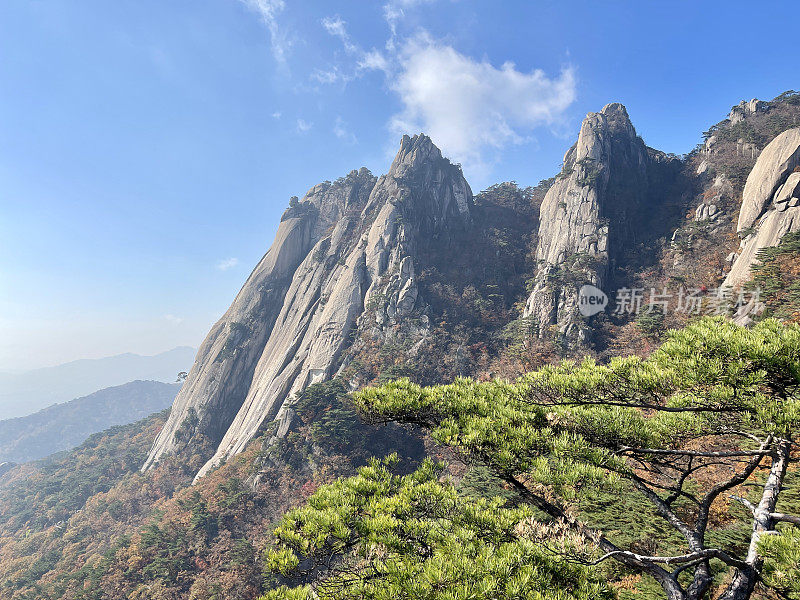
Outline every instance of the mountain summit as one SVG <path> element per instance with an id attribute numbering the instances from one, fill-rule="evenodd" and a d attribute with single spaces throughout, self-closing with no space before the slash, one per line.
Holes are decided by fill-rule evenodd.
<path id="1" fill-rule="evenodd" d="M 666 168 L 674 171 L 679 161 L 668 159 L 665 154 L 648 148 L 636 133 L 625 107 L 619 103 L 609 103 L 598 113 L 589 113 L 583 121 L 577 141 L 565 154 L 562 169 L 542 202 L 536 256 L 539 267 L 533 289 L 527 301 L 524 316 L 531 318 L 540 337 L 547 335 L 553 327 L 568 338 L 585 341 L 588 331 L 578 312 L 578 287 L 586 281 L 599 288 L 607 284 L 613 263 L 619 262 L 622 252 L 648 234 L 648 218 L 663 201 L 663 192 L 657 188 L 660 178 L 655 175 Z"/>
<path id="2" fill-rule="evenodd" d="M 198 351 L 197 359 L 143 468 L 150 468 L 162 455 L 190 446 L 213 449 L 198 476 L 239 451 L 265 426 L 277 420 L 276 436 L 284 435 L 292 421 L 291 399 L 310 385 L 333 377 L 341 367 L 357 327 L 391 328 L 424 304 L 415 279 L 419 247 L 432 239 L 441 239 L 470 226 L 473 195 L 459 167 L 450 163 L 426 135 L 405 136 L 387 174 L 376 178 L 364 167 L 332 183 L 326 182 L 312 187 L 300 201 L 293 199 L 283 216 L 273 245 L 254 270 L 226 313 L 214 326 Z M 367 324 L 365 308 L 375 315 Z"/>

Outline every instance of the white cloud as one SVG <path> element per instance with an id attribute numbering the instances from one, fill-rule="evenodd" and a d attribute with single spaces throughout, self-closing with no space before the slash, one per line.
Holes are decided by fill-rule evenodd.
<path id="1" fill-rule="evenodd" d="M 216 263 L 216 267 L 218 270 L 225 271 L 235 267 L 239 264 L 238 258 L 233 257 L 229 258 L 220 260 Z"/>
<path id="2" fill-rule="evenodd" d="M 288 37 L 286 28 L 279 25 L 277 17 L 285 8 L 285 0 L 240 0 L 245 6 L 258 13 L 269 32 L 270 36 L 271 51 L 276 61 L 281 65 L 286 65 L 286 56 L 291 46 L 291 42 Z"/>
<path id="3" fill-rule="evenodd" d="M 359 45 L 353 42 L 346 28 L 346 22 L 337 15 L 323 18 L 321 22 L 328 33 L 341 41 L 347 54 L 355 57 L 355 65 L 351 64 L 344 69 L 339 65 L 335 65 L 327 70 L 317 69 L 311 73 L 311 78 L 322 84 L 347 83 L 361 76 L 368 71 L 380 70 L 388 75 L 390 71 L 389 61 L 383 54 L 374 48 L 368 51 L 363 50 Z"/>
<path id="4" fill-rule="evenodd" d="M 351 54 L 359 52 L 359 48 L 354 44 L 352 42 L 349 35 L 346 30 L 346 22 L 337 15 L 336 16 L 323 18 L 321 22 L 323 26 L 330 35 L 337 37 L 341 40 L 346 51 Z"/>
<path id="5" fill-rule="evenodd" d="M 328 70 L 323 70 L 317 69 L 312 72 L 311 78 L 316 81 L 323 84 L 346 83 L 350 81 L 354 78 L 354 75 L 343 72 L 337 65 Z"/>
<path id="6" fill-rule="evenodd" d="M 386 57 L 380 52 L 374 49 L 363 53 L 357 64 L 357 69 L 360 71 L 379 70 L 389 74 L 389 63 Z"/>
<path id="7" fill-rule="evenodd" d="M 542 125 L 557 125 L 563 118 L 563 114 L 576 98 L 576 83 L 573 68 L 564 68 L 558 76 L 550 78 L 542 70 L 520 71 L 509 61 L 496 68 L 486 60 L 478 61 L 459 53 L 451 47 L 434 41 L 426 35 L 408 42 L 400 54 L 400 71 L 391 87 L 399 96 L 405 108 L 392 117 L 390 125 L 394 133 L 413 133 L 421 131 L 429 135 L 446 155 L 464 164 L 465 168 L 484 174 L 492 160 L 487 159 L 487 150 L 500 150 L 509 145 L 524 142 L 532 129 Z"/>
<path id="8" fill-rule="evenodd" d="M 391 0 L 383 6 L 383 11 L 384 17 L 390 29 L 391 33 L 390 39 L 386 41 L 386 46 L 390 51 L 395 49 L 395 44 L 397 33 L 397 25 L 406 15 L 406 11 L 417 6 L 431 3 L 437 0 Z"/>
<path id="9" fill-rule="evenodd" d="M 276 119 L 276 120 L 281 118 L 282 114 L 280 111 L 277 111 L 272 113 L 272 118 Z"/>
<path id="10" fill-rule="evenodd" d="M 183 318 L 176 316 L 172 314 L 166 314 L 163 318 L 170 323 L 174 325 L 178 325 L 182 323 L 184 320 Z"/>
<path id="11" fill-rule="evenodd" d="M 403 109 L 390 117 L 388 125 L 393 134 L 423 132 L 430 135 L 445 155 L 461 163 L 474 177 L 485 177 L 493 164 L 500 159 L 502 150 L 511 145 L 531 142 L 533 132 L 542 125 L 553 130 L 565 125 L 565 111 L 576 99 L 576 79 L 573 67 L 563 68 L 560 72 L 547 74 L 540 69 L 520 70 L 512 61 L 497 65 L 465 55 L 443 41 L 434 39 L 424 29 L 413 38 L 399 30 L 411 10 L 440 0 L 384 0 L 383 13 L 389 32 L 383 48 L 366 50 L 349 33 L 346 22 L 338 15 L 328 16 L 319 21 L 325 31 L 341 43 L 343 50 L 329 65 L 312 70 L 308 78 L 317 84 L 346 86 L 350 82 L 377 70 L 384 74 L 387 89 L 399 98 Z M 284 38 L 275 18 L 285 7 L 285 0 L 239 0 L 260 13 L 271 33 L 276 60 L 285 60 Z M 338 116 L 331 130 L 335 136 L 346 143 L 356 143 L 356 137 Z M 313 129 L 313 122 L 298 117 L 295 131 L 304 135 Z M 277 112 L 272 115 L 277 119 L 282 115 Z"/>
<path id="12" fill-rule="evenodd" d="M 437 0 L 391 0 L 383 6 L 384 15 L 387 20 L 401 18 L 405 15 L 405 11 L 420 5 L 432 3 Z"/>
<path id="13" fill-rule="evenodd" d="M 333 133 L 341 140 L 347 144 L 352 145 L 358 142 L 354 133 L 350 132 L 345 123 L 340 116 L 337 116 L 333 129 Z"/>

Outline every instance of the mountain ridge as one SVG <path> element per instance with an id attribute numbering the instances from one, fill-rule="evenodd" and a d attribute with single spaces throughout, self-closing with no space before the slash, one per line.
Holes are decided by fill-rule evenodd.
<path id="1" fill-rule="evenodd" d="M 173 382 L 180 371 L 187 371 L 194 360 L 196 349 L 186 346 L 181 346 L 151 356 L 126 353 L 95 359 L 79 359 L 51 367 L 44 367 L 19 373 L 0 374 L 0 419 L 25 416 L 53 404 L 65 402 L 111 386 L 120 385 L 137 379 Z"/>
<path id="2" fill-rule="evenodd" d="M 138 380 L 118 386 L 107 388 L 65 403 L 55 404 L 29 415 L 4 420 L 0 420 L 0 463 L 7 462 L 21 463 L 39 459 L 54 453 L 76 447 L 91 435 L 117 425 L 127 425 L 170 406 L 181 384 Z"/>
<path id="3" fill-rule="evenodd" d="M 342 374 L 353 390 L 365 382 L 351 366 L 367 359 L 365 348 L 399 344 L 395 364 L 437 349 L 420 350 L 437 332 L 433 318 L 452 316 L 464 299 L 450 296 L 436 314 L 425 274 L 446 268 L 441 257 L 459 247 L 464 253 L 486 233 L 474 219 L 475 199 L 459 168 L 450 163 L 427 135 L 404 136 L 387 173 L 376 178 L 364 168 L 334 182 L 315 185 L 301 200 L 293 200 L 283 216 L 273 245 L 253 272 L 224 317 L 212 329 L 143 468 L 149 470 L 164 454 L 190 452 L 207 458 L 197 478 L 244 449 L 247 443 L 267 428 L 279 439 L 292 429 L 292 398 L 311 385 Z M 566 152 L 561 172 L 543 188 L 544 196 L 536 209 L 525 271 L 530 288 L 516 320 L 507 311 L 500 326 L 514 327 L 521 345 L 530 353 L 530 336 L 556 344 L 568 352 L 602 352 L 624 330 L 633 335 L 640 351 L 650 343 L 631 315 L 603 314 L 587 319 L 578 310 L 578 290 L 581 284 L 631 286 L 644 274 L 665 286 L 674 279 L 662 263 L 672 257 L 672 271 L 690 260 L 676 240 L 686 233 L 692 240 L 715 239 L 724 233 L 723 220 L 734 220 L 734 203 L 692 206 L 698 196 L 721 198 L 717 190 L 736 197 L 744 180 L 731 181 L 725 174 L 730 156 L 709 151 L 714 139 L 682 159 L 648 147 L 637 133 L 623 104 L 612 102 L 583 120 L 576 143 Z M 716 127 L 719 136 L 744 131 L 752 124 L 768 125 L 794 104 L 755 101 Z M 730 266 L 721 271 L 698 273 L 681 281 L 696 280 L 698 286 L 720 285 Z M 750 158 L 743 155 L 744 140 L 736 140 L 737 155 L 751 167 L 763 145 L 748 141 Z M 688 316 L 677 314 L 656 321 L 680 326 Z M 706 247 L 720 261 L 727 242 Z M 791 160 L 777 169 L 782 173 L 795 165 Z M 683 220 L 686 210 L 696 212 L 688 224 Z M 475 255 L 475 264 L 483 264 L 487 257 Z M 695 166 L 695 158 L 703 156 L 703 164 Z"/>
<path id="4" fill-rule="evenodd" d="M 139 470 L 167 417 L 165 411 L 137 424 L 95 435 L 78 449 L 14 468 L 0 483 L 0 580 L 0 597 L 210 599 L 222 597 L 252 600 L 276 584 L 261 559 L 280 513 L 303 502 L 321 485 L 352 473 L 370 457 L 398 451 L 404 470 L 424 455 L 449 463 L 445 475 L 466 495 L 491 498 L 514 493 L 496 484 L 484 466 L 465 464 L 414 432 L 392 425 L 376 429 L 348 403 L 348 390 L 405 377 L 423 385 L 453 381 L 457 377 L 510 380 L 561 358 L 594 358 L 600 366 L 617 356 L 647 356 L 670 328 L 681 328 L 693 315 L 677 310 L 674 300 L 665 314 L 615 312 L 613 286 L 697 290 L 699 299 L 709 303 L 735 261 L 744 238 L 736 234 L 742 192 L 765 148 L 782 132 L 798 127 L 800 94 L 735 110 L 737 122 L 726 119 L 708 129 L 701 144 L 686 157 L 664 157 L 669 169 L 648 169 L 647 185 L 639 186 L 646 209 L 632 219 L 606 270 L 609 310 L 574 322 L 587 332 L 583 341 L 562 333 L 555 321 L 542 336 L 523 311 L 541 268 L 558 274 L 547 281 L 554 291 L 585 281 L 585 264 L 539 264 L 535 255 L 547 222 L 539 210 L 556 179 L 526 189 L 505 181 L 473 195 L 468 220 L 451 218 L 447 229 L 426 229 L 437 235 L 415 235 L 425 218 L 395 202 L 396 225 L 413 244 L 390 243 L 383 277 L 375 278 L 375 301 L 356 300 L 364 305 L 327 381 L 309 386 L 287 402 L 279 420 L 263 412 L 259 431 L 243 450 L 196 477 L 219 446 L 203 438 L 215 425 L 213 405 L 194 404 L 196 415 L 176 430 L 184 437 L 144 473 Z M 298 266 L 324 237 L 312 272 L 319 298 L 310 303 L 307 332 L 312 331 L 315 311 L 334 301 L 321 302 L 325 280 L 347 281 L 349 252 L 358 251 L 362 233 L 376 222 L 359 220 L 378 178 L 364 170 L 312 188 L 314 203 L 292 200 L 284 216 L 284 231 L 304 245 Z M 672 552 L 661 544 L 662 522 L 634 492 L 619 494 L 616 488 L 587 507 L 586 521 L 604 528 L 613 521 L 615 541 L 637 552 Z M 248 368 L 230 365 L 252 353 L 251 384 L 259 360 L 269 361 L 249 321 L 231 328 L 226 319 L 210 354 L 198 353 L 197 371 L 208 373 L 208 382 L 233 384 Z M 735 551 L 745 553 L 753 523 L 735 503 L 722 503 L 708 531 Z M 284 306 L 266 306 L 259 301 L 275 297 L 292 283 L 284 273 L 240 293 L 236 302 L 277 319 Z M 770 271 L 757 268 L 768 309 L 780 307 L 782 318 L 800 320 L 799 295 L 785 293 Z M 616 569 L 604 573 L 623 599 L 664 597 L 651 581 Z M 786 247 L 773 251 L 773 262 L 790 281 L 800 270 L 797 233 Z M 402 198 L 434 202 L 430 178 L 409 176 L 396 184 Z M 791 202 L 773 194 L 755 225 Z M 267 262 L 298 268 L 274 247 Z M 618 182 L 624 185 L 626 168 L 611 160 Z M 797 504 L 797 481 L 786 491 Z M 781 190 L 791 174 L 780 171 Z M 590 168 L 579 178 L 591 185 Z M 661 156 L 645 146 L 649 158 Z M 338 242 L 332 235 L 341 221 Z M 609 249 L 615 234 L 609 226 Z"/>
<path id="5" fill-rule="evenodd" d="M 341 366 L 341 354 L 351 343 L 350 334 L 370 303 L 383 303 L 379 327 L 390 327 L 412 312 L 419 296 L 414 274 L 414 253 L 425 239 L 448 238 L 450 224 L 461 230 L 470 219 L 472 193 L 459 168 L 444 158 L 426 135 L 404 136 L 388 173 L 377 178 L 363 168 L 331 184 L 317 184 L 284 213 L 273 245 L 250 276 L 226 315 L 215 325 L 198 352 L 198 359 L 144 468 L 150 468 L 161 456 L 201 436 L 216 447 L 198 476 L 244 447 L 266 420 L 292 419 L 286 400 L 312 384 L 330 378 Z M 240 373 L 228 386 L 216 379 L 220 370 Z"/>

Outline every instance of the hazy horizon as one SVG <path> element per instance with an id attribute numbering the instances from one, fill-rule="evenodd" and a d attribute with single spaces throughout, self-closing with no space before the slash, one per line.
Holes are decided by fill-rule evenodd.
<path id="1" fill-rule="evenodd" d="M 10 373 L 0 373 L 0 420 L 29 415 L 52 405 L 70 401 L 109 387 L 125 384 L 135 380 L 147 380 L 175 383 L 179 371 L 187 371 L 191 368 L 196 352 L 195 348 L 188 346 L 180 346 L 151 356 L 132 353 L 124 353 L 106 357 L 78 359 L 57 365 Z"/>

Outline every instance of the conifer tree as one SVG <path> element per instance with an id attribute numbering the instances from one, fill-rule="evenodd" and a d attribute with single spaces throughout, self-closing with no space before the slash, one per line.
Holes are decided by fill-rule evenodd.
<path id="1" fill-rule="evenodd" d="M 777 504 L 796 454 L 800 414 L 800 327 L 768 319 L 747 330 L 721 318 L 704 318 L 679 331 L 669 332 L 663 345 L 648 358 L 617 358 L 604 365 L 588 360 L 545 367 L 514 382 L 458 380 L 449 385 L 421 387 L 403 379 L 356 394 L 358 409 L 375 420 L 420 425 L 438 442 L 456 449 L 467 461 L 485 465 L 521 499 L 516 509 L 457 496 L 450 486 L 436 481 L 430 464 L 409 479 L 395 479 L 376 462 L 356 478 L 319 491 L 302 510 L 288 515 L 277 532 L 280 550 L 272 554 L 273 566 L 286 573 L 300 570 L 312 585 L 275 594 L 315 594 L 320 597 L 413 598 L 580 598 L 596 583 L 591 572 L 579 569 L 613 560 L 658 582 L 669 600 L 697 600 L 710 597 L 715 573 L 726 572 L 725 582 L 717 597 L 726 600 L 746 600 L 759 582 L 788 597 L 800 598 L 796 583 L 800 553 L 799 517 L 779 512 Z M 665 536 L 653 541 L 654 553 L 620 545 L 602 531 L 614 523 L 590 525 L 580 514 L 581 502 L 605 490 L 617 494 L 635 494 L 651 508 Z M 753 532 L 744 547 L 712 542 L 709 529 L 715 511 L 732 503 L 747 511 Z M 496 588 L 470 596 L 467 583 L 491 580 L 502 586 L 504 572 L 518 597 Z M 540 520 L 538 535 L 519 535 L 519 524 L 537 514 Z M 325 585 L 342 586 L 353 594 L 325 595 Z M 427 586 L 403 595 L 404 584 L 421 579 Z"/>

